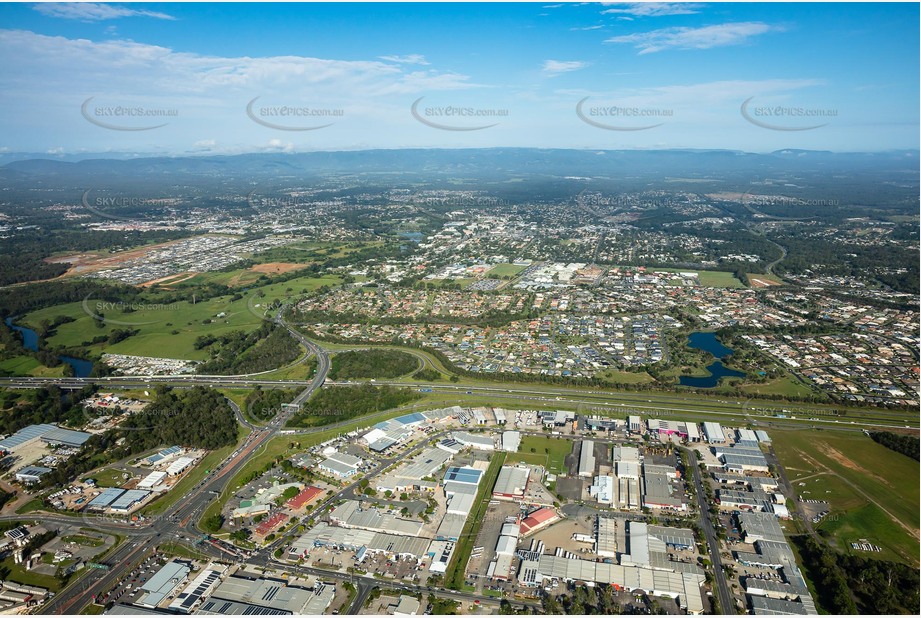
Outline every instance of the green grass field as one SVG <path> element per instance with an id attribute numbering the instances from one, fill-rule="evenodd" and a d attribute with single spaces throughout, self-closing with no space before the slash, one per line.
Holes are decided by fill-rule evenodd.
<path id="1" fill-rule="evenodd" d="M 93 478 L 99 487 L 120 487 L 128 481 L 123 478 L 123 471 L 106 468 L 93 473 L 85 478 Z"/>
<path id="2" fill-rule="evenodd" d="M 614 384 L 641 384 L 651 382 L 655 380 L 646 372 L 639 373 L 620 371 L 610 369 L 599 374 L 597 376 Z"/>
<path id="3" fill-rule="evenodd" d="M 62 538 L 63 541 L 77 544 L 89 547 L 99 547 L 103 545 L 104 541 L 98 538 L 79 534 L 74 534 Z"/>
<path id="4" fill-rule="evenodd" d="M 522 436 L 521 444 L 518 453 L 509 453 L 509 461 L 521 461 L 525 463 L 541 465 L 554 474 L 566 473 L 565 457 L 572 452 L 573 441 L 548 437 L 532 436 Z"/>
<path id="5" fill-rule="evenodd" d="M 129 313 L 107 307 L 92 299 L 85 302 L 91 312 L 125 324 L 105 323 L 102 328 L 98 328 L 99 320 L 88 314 L 82 302 L 59 305 L 27 314 L 21 321 L 25 325 L 35 328 L 44 320 L 52 320 L 58 316 L 70 316 L 76 321 L 59 326 L 55 335 L 48 340 L 51 346 L 79 347 L 99 335 L 107 335 L 114 330 L 130 328 L 140 330 L 138 334 L 113 345 L 95 344 L 86 348 L 96 355 L 104 352 L 132 355 L 162 357 L 202 361 L 208 357 L 208 351 L 194 349 L 195 338 L 202 335 L 222 335 L 235 330 L 251 331 L 259 326 L 263 308 L 275 300 L 284 301 L 324 285 L 336 285 L 342 281 L 337 277 L 304 277 L 256 288 L 234 302 L 229 295 L 198 302 L 179 302 L 167 305 L 149 305 Z M 225 317 L 217 318 L 222 312 Z"/>
<path id="6" fill-rule="evenodd" d="M 493 268 L 486 272 L 486 276 L 509 277 L 513 277 L 525 269 L 528 266 L 506 263 L 495 265 Z"/>
<path id="7" fill-rule="evenodd" d="M 919 468 L 916 461 L 877 444 L 860 432 L 849 433 L 830 431 L 794 431 L 773 429 L 771 433 L 775 450 L 795 490 L 805 499 L 825 500 L 830 504 L 831 515 L 818 528 L 833 536 L 839 549 L 850 552 L 850 542 L 863 538 L 883 548 L 886 556 L 918 565 Z"/>
<path id="8" fill-rule="evenodd" d="M 43 365 L 33 357 L 22 355 L 0 361 L 0 375 L 45 377 L 59 377 L 64 375 L 65 364 L 54 367 L 48 367 Z"/>
<path id="9" fill-rule="evenodd" d="M 776 394 L 791 397 L 804 397 L 813 394 L 813 390 L 798 380 L 789 375 L 769 381 L 762 384 L 746 384 L 741 387 L 742 391 L 746 393 L 768 395 Z"/>

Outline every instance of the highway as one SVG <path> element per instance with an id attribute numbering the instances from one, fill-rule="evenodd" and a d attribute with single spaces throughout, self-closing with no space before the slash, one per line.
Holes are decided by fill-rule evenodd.
<path id="1" fill-rule="evenodd" d="M 223 462 L 217 466 L 182 500 L 167 508 L 163 514 L 144 526 L 135 528 L 128 540 L 111 552 L 104 560 L 110 570 L 86 569 L 79 574 L 75 581 L 41 608 L 43 614 L 77 614 L 98 594 L 108 591 L 161 543 L 184 537 L 194 538 L 202 536 L 196 527 L 198 518 L 210 502 L 225 489 L 230 480 L 246 463 L 252 454 L 269 441 L 289 419 L 295 408 L 285 408 L 265 427 L 257 429 L 248 423 L 237 406 L 233 404 L 235 414 L 251 431 L 244 443 Z M 304 344 L 318 357 L 317 372 L 308 386 L 300 393 L 295 401 L 306 401 L 314 391 L 322 386 L 329 368 L 329 358 L 324 350 L 309 341 Z M 125 528 L 107 522 L 103 525 L 93 521 L 101 532 L 125 533 Z M 25 518 L 46 521 L 55 520 L 72 524 L 82 520 L 40 515 Z M 274 320 L 290 330 L 281 317 L 280 309 Z"/>

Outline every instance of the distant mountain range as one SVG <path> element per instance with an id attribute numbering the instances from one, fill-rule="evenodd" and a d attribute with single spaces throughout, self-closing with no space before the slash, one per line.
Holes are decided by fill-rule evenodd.
<path id="1" fill-rule="evenodd" d="M 490 148 L 486 149 L 408 149 L 317 152 L 289 154 L 271 153 L 224 156 L 142 157 L 127 158 L 111 155 L 51 158 L 39 156 L 10 161 L 0 166 L 0 180 L 16 184 L 38 179 L 51 184 L 91 183 L 105 180 L 162 179 L 174 182 L 182 179 L 229 178 L 244 180 L 326 177 L 333 175 L 403 175 L 407 177 L 445 179 L 453 177 L 495 179 L 517 176 L 569 177 L 615 179 L 660 178 L 713 179 L 731 176 L 763 177 L 803 173 L 839 174 L 885 172 L 903 174 L 906 181 L 917 181 L 919 151 L 891 151 L 875 153 L 836 153 L 824 151 L 782 150 L 766 154 L 758 154 L 726 150 L 587 150 L 519 148 Z M 5 154 L 2 159 L 10 159 L 15 155 Z"/>

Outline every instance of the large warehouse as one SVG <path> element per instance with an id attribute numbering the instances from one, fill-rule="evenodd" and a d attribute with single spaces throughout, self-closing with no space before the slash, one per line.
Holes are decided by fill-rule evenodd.
<path id="1" fill-rule="evenodd" d="M 28 426 L 16 432 L 12 435 L 0 441 L 0 452 L 8 453 L 20 447 L 28 445 L 40 440 L 51 445 L 59 445 L 75 447 L 80 447 L 93 435 L 85 432 L 63 429 L 51 424 L 38 424 Z"/>
<path id="2" fill-rule="evenodd" d="M 501 468 L 494 486 L 493 493 L 494 497 L 502 499 L 520 499 L 524 497 L 528 482 L 530 473 L 530 469 L 526 467 L 506 465 Z"/>

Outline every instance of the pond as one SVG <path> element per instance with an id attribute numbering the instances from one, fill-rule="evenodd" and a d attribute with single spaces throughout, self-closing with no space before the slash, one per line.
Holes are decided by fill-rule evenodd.
<path id="1" fill-rule="evenodd" d="M 692 376 L 680 376 L 679 381 L 680 385 L 698 388 L 712 388 L 718 386 L 720 379 L 726 377 L 745 377 L 745 373 L 726 368 L 720 359 L 732 354 L 733 350 L 721 344 L 713 332 L 695 332 L 690 334 L 688 341 L 688 347 L 702 350 L 711 353 L 717 360 L 705 368 L 711 375 L 702 377 Z"/>
<path id="2" fill-rule="evenodd" d="M 34 351 L 38 351 L 38 337 L 36 332 L 32 329 L 13 324 L 12 317 L 5 318 L 5 323 L 14 330 L 20 332 L 23 338 L 23 345 L 27 350 Z M 72 367 L 76 377 L 89 377 L 92 371 L 92 362 L 85 360 L 63 355 L 57 358 Z"/>

